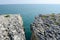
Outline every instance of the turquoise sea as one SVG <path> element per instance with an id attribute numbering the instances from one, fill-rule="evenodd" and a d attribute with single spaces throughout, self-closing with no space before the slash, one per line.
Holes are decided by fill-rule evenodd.
<path id="1" fill-rule="evenodd" d="M 21 14 L 24 24 L 25 32 L 26 40 L 30 40 L 31 36 L 30 24 L 33 22 L 35 16 L 37 16 L 39 14 L 45 14 L 56 13 L 60 13 L 60 5 L 55 4 L 57 5 L 53 4 L 12 4 L 2 5 L 1 3 L 0 8 L 0 14 L 11 14 L 9 13 L 14 14 Z"/>

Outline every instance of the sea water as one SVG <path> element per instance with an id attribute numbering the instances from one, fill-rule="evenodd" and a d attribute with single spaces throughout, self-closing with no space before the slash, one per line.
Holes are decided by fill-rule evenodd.
<path id="1" fill-rule="evenodd" d="M 0 14 L 20 14 L 22 17 L 24 23 L 23 27 L 24 25 L 25 31 L 26 40 L 30 40 L 31 38 L 31 34 L 30 25 L 33 21 L 35 16 L 39 15 L 40 14 L 45 14 L 56 13 L 60 13 L 60 5 L 50 4 L 8 4 L 2 5 L 1 3 L 0 8 Z"/>

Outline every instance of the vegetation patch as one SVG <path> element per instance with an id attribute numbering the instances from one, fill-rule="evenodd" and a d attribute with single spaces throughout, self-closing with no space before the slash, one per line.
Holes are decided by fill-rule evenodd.
<path id="1" fill-rule="evenodd" d="M 54 17 L 56 15 L 53 13 L 49 16 Z"/>
<path id="2" fill-rule="evenodd" d="M 57 22 L 54 23 L 57 25 L 59 25 L 59 23 Z"/>
<path id="3" fill-rule="evenodd" d="M 47 18 L 47 16 L 43 15 L 42 18 Z"/>
<path id="4" fill-rule="evenodd" d="M 10 15 L 5 15 L 7 16 L 3 16 L 6 17 L 10 17 Z"/>
<path id="5" fill-rule="evenodd" d="M 52 16 L 51 20 L 55 21 L 57 20 L 53 17 Z"/>

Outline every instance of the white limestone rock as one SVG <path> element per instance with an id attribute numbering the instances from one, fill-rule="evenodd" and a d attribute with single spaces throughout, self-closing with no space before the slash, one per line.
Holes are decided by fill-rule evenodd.
<path id="1" fill-rule="evenodd" d="M 23 25 L 22 17 L 18 14 L 3 14 L 5 15 L 0 15 L 0 40 L 25 40 L 25 35 Z"/>

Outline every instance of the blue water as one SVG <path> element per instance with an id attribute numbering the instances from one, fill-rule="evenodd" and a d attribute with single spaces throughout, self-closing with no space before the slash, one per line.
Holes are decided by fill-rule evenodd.
<path id="1" fill-rule="evenodd" d="M 0 5 L 0 14 L 9 14 L 9 13 L 13 14 L 17 13 L 15 14 L 21 14 L 21 15 L 23 19 L 25 31 L 26 40 L 30 40 L 31 36 L 30 24 L 33 22 L 35 16 L 39 14 L 45 14 L 56 13 L 60 13 L 60 5 L 56 5 L 52 4 L 54 5 L 48 4 L 50 5 L 46 4 L 11 4 L 9 5 Z"/>

